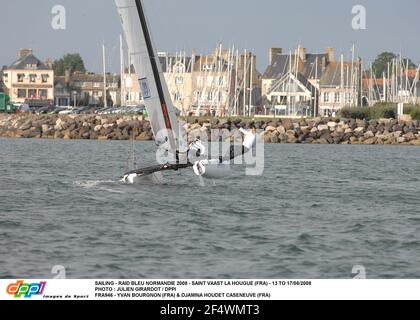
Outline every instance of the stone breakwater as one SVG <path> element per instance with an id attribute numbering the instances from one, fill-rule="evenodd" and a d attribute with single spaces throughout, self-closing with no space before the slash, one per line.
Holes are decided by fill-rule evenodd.
<path id="1" fill-rule="evenodd" d="M 388 119 L 365 121 L 366 120 L 330 119 L 315 118 L 306 120 L 296 120 L 284 119 L 272 120 L 210 119 L 190 119 L 183 124 L 189 134 L 190 139 L 194 136 L 207 136 L 209 140 L 218 141 L 220 129 L 231 131 L 240 128 L 249 128 L 254 127 L 262 132 L 265 143 L 299 143 L 322 144 L 391 144 L 420 145 L 420 121 L 400 121 Z M 0 137 L 19 138 L 75 139 L 108 140 L 128 140 L 133 138 L 140 141 L 153 140 L 153 136 L 149 122 L 141 116 L 103 115 L 42 115 L 22 114 L 6 115 L 2 114 L 0 118 Z"/>

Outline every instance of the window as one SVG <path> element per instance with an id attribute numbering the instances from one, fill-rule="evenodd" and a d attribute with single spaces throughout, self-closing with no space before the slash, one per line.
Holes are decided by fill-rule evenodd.
<path id="1" fill-rule="evenodd" d="M 175 73 L 185 73 L 185 69 L 184 65 L 179 65 L 175 66 Z"/>
<path id="2" fill-rule="evenodd" d="M 176 77 L 175 79 L 175 83 L 179 85 L 182 85 L 184 82 L 184 78 L 182 77 Z"/>
<path id="3" fill-rule="evenodd" d="M 208 101 L 212 101 L 213 99 L 213 92 L 209 92 L 208 95 L 207 99 Z"/>
<path id="4" fill-rule="evenodd" d="M 33 99 L 35 99 L 37 96 L 37 90 L 35 89 L 29 89 L 28 92 L 28 98 Z"/>
<path id="5" fill-rule="evenodd" d="M 37 75 L 35 74 L 30 74 L 29 77 L 31 83 L 35 83 L 36 81 Z"/>
<path id="6" fill-rule="evenodd" d="M 37 68 L 37 64 L 27 64 L 26 67 L 26 69 L 32 70 L 36 70 Z"/>
<path id="7" fill-rule="evenodd" d="M 218 100 L 219 102 L 223 101 L 223 93 L 221 92 L 219 92 L 218 96 Z"/>
<path id="8" fill-rule="evenodd" d="M 101 85 L 101 83 L 97 82 L 95 82 L 93 86 L 96 88 L 100 87 Z"/>
<path id="9" fill-rule="evenodd" d="M 26 98 L 26 89 L 18 89 L 18 98 Z"/>
<path id="10" fill-rule="evenodd" d="M 174 100 L 177 101 L 181 101 L 182 99 L 182 93 L 176 92 L 174 95 Z"/>
<path id="11" fill-rule="evenodd" d="M 340 97 L 340 93 L 336 92 L 334 96 L 334 99 L 335 103 L 339 103 L 341 101 Z"/>
<path id="12" fill-rule="evenodd" d="M 22 83 L 24 80 L 25 75 L 23 74 L 17 74 L 17 76 L 18 82 Z"/>
<path id="13" fill-rule="evenodd" d="M 213 69 L 213 65 L 208 64 L 204 64 L 202 67 L 202 70 L 205 71 L 212 71 Z"/>
<path id="14" fill-rule="evenodd" d="M 4 81 L 7 82 L 8 80 L 8 73 L 4 73 L 3 76 Z"/>
<path id="15" fill-rule="evenodd" d="M 43 89 L 40 89 L 39 91 L 39 95 L 40 99 L 47 99 L 47 90 Z"/>
<path id="16" fill-rule="evenodd" d="M 326 92 L 324 94 L 324 102 L 329 102 L 329 94 L 330 93 Z"/>
<path id="17" fill-rule="evenodd" d="M 47 74 L 42 74 L 41 79 L 42 77 L 42 83 L 47 83 L 48 81 L 49 75 Z"/>

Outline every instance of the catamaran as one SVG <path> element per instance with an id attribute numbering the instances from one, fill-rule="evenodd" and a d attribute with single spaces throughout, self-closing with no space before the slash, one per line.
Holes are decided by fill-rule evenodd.
<path id="1" fill-rule="evenodd" d="M 159 160 L 161 164 L 128 172 L 124 176 L 123 181 L 129 183 L 138 182 L 143 177 L 164 171 L 177 171 L 183 169 L 192 168 L 196 175 L 208 178 L 217 178 L 226 176 L 231 160 L 251 150 L 256 140 L 255 133 L 241 130 L 244 135 L 244 142 L 239 151 L 233 145 L 229 154 L 218 159 L 206 159 L 206 148 L 198 138 L 188 146 L 183 130 L 178 121 L 175 111 L 152 38 L 144 7 L 143 0 L 115 0 L 116 5 L 120 16 L 125 37 L 130 53 L 130 57 L 139 81 L 141 91 L 148 114 L 151 127 L 160 155 Z"/>

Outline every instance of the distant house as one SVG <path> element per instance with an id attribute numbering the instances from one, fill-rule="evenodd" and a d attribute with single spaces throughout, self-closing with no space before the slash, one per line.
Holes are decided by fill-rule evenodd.
<path id="1" fill-rule="evenodd" d="M 121 83 L 122 89 L 121 91 L 124 96 L 121 99 L 121 105 L 127 106 L 131 106 L 144 105 L 144 101 L 142 95 L 138 78 L 133 66 L 131 66 L 131 69 L 126 69 L 123 74 Z"/>
<path id="2" fill-rule="evenodd" d="M 66 76 L 63 76 L 55 77 L 54 84 L 54 104 L 57 106 L 70 106 L 72 100 L 71 96 L 70 79 L 68 72 L 67 72 Z"/>
<path id="3" fill-rule="evenodd" d="M 159 56 L 159 60 L 161 64 L 165 79 L 168 87 L 169 93 L 172 99 L 174 106 L 180 110 L 183 114 L 187 114 L 193 101 L 192 88 L 192 65 L 193 57 L 188 57 L 185 55 L 179 55 L 173 56 L 167 53 L 161 53 Z"/>
<path id="4" fill-rule="evenodd" d="M 354 106 L 358 105 L 360 90 L 360 82 L 361 62 L 348 62 L 334 61 L 329 63 L 322 75 L 320 80 L 319 87 L 320 98 L 319 99 L 319 114 L 326 116 L 335 114 L 344 107 Z"/>
<path id="5" fill-rule="evenodd" d="M 5 90 L 10 97 L 12 102 L 17 103 L 27 103 L 31 106 L 37 107 L 52 104 L 54 96 L 54 72 L 51 68 L 34 56 L 31 49 L 20 49 L 18 56 L 18 60 L 14 62 L 11 66 L 2 71 Z"/>
<path id="6" fill-rule="evenodd" d="M 76 105 L 103 106 L 104 104 L 104 76 L 101 74 L 75 72 L 70 78 L 70 82 L 69 86 L 71 93 L 71 98 L 76 100 Z M 107 74 L 106 79 L 107 105 L 110 106 L 120 104 L 121 100 L 120 95 L 120 76 L 117 75 Z"/>
<path id="7" fill-rule="evenodd" d="M 319 93 L 319 82 L 328 65 L 334 60 L 334 52 L 332 48 L 327 48 L 325 53 L 319 54 L 315 54 L 307 53 L 306 48 L 300 48 L 293 54 L 283 54 L 282 48 L 271 48 L 269 54 L 269 65 L 264 73 L 262 77 L 262 94 L 267 104 L 265 108 L 270 107 L 274 108 L 283 115 L 318 115 Z"/>
<path id="8" fill-rule="evenodd" d="M 318 90 L 305 76 L 300 73 L 295 74 L 291 72 L 288 72 L 280 79 L 274 83 L 266 94 L 266 97 L 272 106 L 274 106 L 274 110 L 275 114 L 284 116 L 292 114 L 300 116 L 311 116 L 316 115 L 317 105 Z M 266 109 L 265 111 L 266 115 L 268 113 Z"/>

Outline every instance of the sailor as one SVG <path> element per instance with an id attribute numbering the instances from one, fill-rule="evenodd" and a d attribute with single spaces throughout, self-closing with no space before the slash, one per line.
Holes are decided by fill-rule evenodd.
<path id="1" fill-rule="evenodd" d="M 213 177 L 223 177 L 227 172 L 230 168 L 230 162 L 236 158 L 245 154 L 252 150 L 255 145 L 256 141 L 256 129 L 253 127 L 250 132 L 241 128 L 239 130 L 243 135 L 243 142 L 241 146 L 236 145 L 232 145 L 228 154 L 224 156 L 220 156 L 219 159 L 205 160 L 196 161 L 193 167 L 195 173 L 199 176 L 203 176 L 205 175 Z"/>

